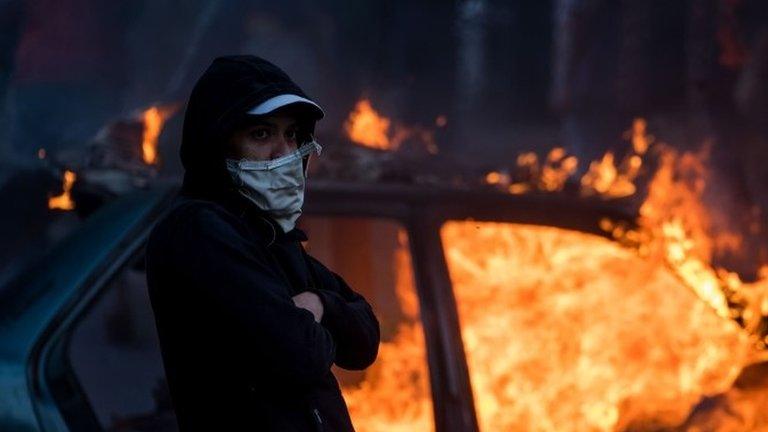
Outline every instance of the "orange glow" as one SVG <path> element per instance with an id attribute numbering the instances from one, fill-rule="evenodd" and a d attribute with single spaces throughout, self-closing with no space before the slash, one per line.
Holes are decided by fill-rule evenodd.
<path id="1" fill-rule="evenodd" d="M 486 175 L 486 182 L 489 184 L 496 184 L 500 182 L 501 177 L 500 173 L 496 172 L 491 172 Z"/>
<path id="2" fill-rule="evenodd" d="M 613 152 L 606 152 L 600 160 L 590 162 L 588 171 L 580 178 L 582 196 L 596 195 L 606 198 L 621 198 L 634 195 L 637 189 L 634 183 L 643 165 L 643 156 L 656 139 L 647 133 L 647 123 L 643 118 L 636 118 L 631 129 L 625 133 L 625 138 L 631 140 L 633 152 L 617 164 Z M 516 165 L 527 181 L 517 182 L 507 186 L 508 193 L 521 194 L 533 191 L 556 192 L 562 191 L 579 166 L 579 160 L 574 156 L 568 156 L 564 148 L 556 147 L 549 151 L 542 165 L 534 152 L 524 152 L 517 156 Z"/>
<path id="3" fill-rule="evenodd" d="M 642 164 L 641 158 L 635 155 L 629 158 L 625 165 L 625 169 L 621 170 L 614 164 L 614 155 L 609 150 L 600 161 L 595 161 L 590 164 L 588 172 L 581 179 L 581 188 L 582 194 L 587 195 L 597 194 L 605 197 L 616 198 L 629 196 L 635 194 L 636 188 L 633 182 Z"/>
<path id="4" fill-rule="evenodd" d="M 355 427 L 358 432 L 387 432 L 434 431 L 434 427 L 431 392 L 426 358 L 424 334 L 419 315 L 419 307 L 415 289 L 406 231 L 398 230 L 398 248 L 395 253 L 396 273 L 396 292 L 401 311 L 405 319 L 398 327 L 397 333 L 392 340 L 380 343 L 378 359 L 365 373 L 365 379 L 357 386 L 342 387 L 342 391 Z"/>
<path id="5" fill-rule="evenodd" d="M 743 240 L 738 233 L 713 232 L 712 216 L 702 200 L 708 179 L 707 152 L 680 153 L 660 143 L 655 148 L 658 161 L 634 226 L 602 218 L 598 225 L 616 241 L 550 227 L 467 221 L 447 222 L 440 231 L 458 305 L 463 338 L 481 431 L 533 430 L 556 431 L 683 430 L 768 430 L 768 417 L 759 415 L 768 405 L 768 378 L 766 372 L 738 385 L 734 384 L 737 375 L 768 360 L 766 321 L 768 314 L 768 265 L 761 268 L 757 282 L 745 283 L 738 274 L 712 265 L 716 251 L 740 249 Z M 582 194 L 586 191 L 608 198 L 636 194 L 634 181 L 652 138 L 645 134 L 645 122 L 637 120 L 631 132 L 634 151 L 617 166 L 611 152 L 592 164 L 582 180 Z M 534 153 L 523 153 L 516 162 L 534 179 L 541 168 Z M 689 418 L 692 408 L 704 397 L 718 395 L 706 409 Z M 509 184 L 509 193 L 525 193 L 537 186 L 535 182 Z M 547 158 L 547 163 L 564 160 L 564 152 L 555 148 Z M 486 183 L 501 179 L 489 172 Z"/>
<path id="6" fill-rule="evenodd" d="M 428 153 L 433 155 L 438 153 L 438 148 L 435 141 L 433 131 L 417 126 L 409 127 L 401 125 L 395 125 L 395 132 L 391 140 L 391 148 L 395 150 L 400 148 L 405 141 L 414 140 L 424 146 Z"/>
<path id="7" fill-rule="evenodd" d="M 538 167 L 538 157 L 535 153 L 531 152 L 525 152 L 518 155 L 516 162 L 518 167 L 525 168 L 531 168 Z"/>
<path id="8" fill-rule="evenodd" d="M 574 174 L 578 166 L 578 159 L 573 156 L 568 156 L 563 148 L 556 147 L 549 151 L 543 164 L 540 164 L 538 157 L 535 152 L 526 152 L 518 155 L 516 161 L 517 168 L 526 180 L 510 184 L 509 174 L 500 179 L 504 181 L 498 182 L 511 194 L 522 194 L 536 190 L 550 192 L 561 191 L 570 177 Z M 492 184 L 489 179 L 486 175 L 486 183 Z"/>
<path id="9" fill-rule="evenodd" d="M 636 118 L 633 122 L 632 128 L 630 132 L 633 149 L 638 155 L 642 155 L 646 153 L 650 145 L 654 142 L 654 137 L 647 135 L 647 123 L 645 119 L 640 118 Z"/>
<path id="10" fill-rule="evenodd" d="M 510 179 L 509 174 L 505 172 L 492 171 L 486 174 L 485 180 L 487 184 L 492 185 L 500 185 L 505 187 L 509 185 Z"/>
<path id="11" fill-rule="evenodd" d="M 600 161 L 594 161 L 590 163 L 588 172 L 581 177 L 581 193 L 586 196 L 597 195 L 607 198 L 620 198 L 634 195 L 637 189 L 634 182 L 643 164 L 642 156 L 648 151 L 650 145 L 654 142 L 655 138 L 646 133 L 647 123 L 643 118 L 638 118 L 633 121 L 632 129 L 624 133 L 625 137 L 631 140 L 633 153 L 627 156 L 619 165 L 615 164 L 614 154 L 610 151 L 606 152 Z"/>
<path id="12" fill-rule="evenodd" d="M 748 335 L 731 320 L 721 318 L 660 261 L 640 258 L 636 253 L 604 238 L 555 228 L 514 224 L 461 221 L 445 223 L 441 231 L 457 302 L 479 423 L 482 431 L 619 431 L 638 424 L 679 425 L 702 395 L 726 391 L 748 359 L 751 346 Z"/>
<path id="13" fill-rule="evenodd" d="M 155 165 L 158 161 L 157 146 L 159 137 L 165 122 L 175 110 L 175 108 L 162 108 L 153 106 L 143 112 L 141 116 L 144 127 L 142 141 L 142 157 L 144 162 L 148 165 Z"/>
<path id="14" fill-rule="evenodd" d="M 390 128 L 391 122 L 388 118 L 381 116 L 372 106 L 368 99 L 362 99 L 357 104 L 355 108 L 350 114 L 345 124 L 345 129 L 350 139 L 354 142 L 367 147 L 384 150 L 388 150 L 392 148 L 388 134 Z"/>
<path id="15" fill-rule="evenodd" d="M 445 115 L 441 115 L 436 118 L 435 123 L 437 127 L 445 127 L 447 124 L 448 123 L 447 118 Z"/>
<path id="16" fill-rule="evenodd" d="M 43 148 L 39 148 L 41 149 L 38 149 L 37 155 L 39 159 L 44 159 L 46 156 L 46 150 Z"/>
<path id="17" fill-rule="evenodd" d="M 763 312 L 762 306 L 768 298 L 768 275 L 762 273 L 758 282 L 744 283 L 737 274 L 712 267 L 712 257 L 717 250 L 739 248 L 742 240 L 738 234 L 725 232 L 713 236 L 711 215 L 701 201 L 708 175 L 706 163 L 708 156 L 706 149 L 698 153 L 679 153 L 664 146 L 661 150 L 660 165 L 648 187 L 648 195 L 640 210 L 639 226 L 636 237 L 648 239 L 638 247 L 642 254 L 662 257 L 679 278 L 713 308 L 721 317 L 738 318 L 748 332 L 756 336 Z M 764 348 L 766 340 L 756 340 L 757 345 Z"/>
<path id="18" fill-rule="evenodd" d="M 351 142 L 367 147 L 381 150 L 394 151 L 400 149 L 406 141 L 413 141 L 422 146 L 429 154 L 434 155 L 439 152 L 434 136 L 434 131 L 420 126 L 408 126 L 395 123 L 375 110 L 368 99 L 360 99 L 343 126 Z M 436 126 L 441 127 L 447 125 L 447 118 L 441 116 L 436 119 Z"/>
<path id="19" fill-rule="evenodd" d="M 524 194 L 530 191 L 530 187 L 528 184 L 522 183 L 513 183 L 515 184 L 511 184 L 508 188 L 508 192 L 511 194 L 515 195 L 519 195 Z"/>
<path id="20" fill-rule="evenodd" d="M 562 190 L 567 180 L 576 170 L 578 166 L 578 160 L 573 156 L 566 156 L 565 151 L 561 148 L 554 148 L 548 153 L 546 164 L 542 167 L 541 176 L 539 180 L 540 185 L 540 189 L 547 191 L 557 191 Z"/>
<path id="21" fill-rule="evenodd" d="M 76 179 L 76 174 L 72 171 L 66 170 L 63 177 L 63 191 L 61 195 L 49 197 L 48 202 L 48 209 L 72 210 L 75 208 L 75 204 L 71 197 L 71 190 Z"/>
<path id="22" fill-rule="evenodd" d="M 725 294 L 722 292 L 715 270 L 709 266 L 713 252 L 713 244 L 709 236 L 710 226 L 709 216 L 701 201 L 701 197 L 705 175 L 705 168 L 701 158 L 690 154 L 684 154 L 681 158 L 674 150 L 666 149 L 661 156 L 660 166 L 650 184 L 647 198 L 640 209 L 640 226 L 655 242 L 645 245 L 654 249 L 647 252 L 661 255 L 686 283 L 723 318 L 730 315 Z M 695 179 L 693 183 L 676 180 L 679 175 Z"/>

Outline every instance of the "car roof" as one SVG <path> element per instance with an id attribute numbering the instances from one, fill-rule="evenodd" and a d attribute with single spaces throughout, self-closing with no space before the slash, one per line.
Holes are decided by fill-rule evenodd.
<path id="1" fill-rule="evenodd" d="M 310 181 L 307 185 L 307 195 L 304 206 L 304 212 L 310 214 L 352 214 L 407 219 L 420 214 L 438 221 L 449 220 L 467 220 L 505 222 L 544 225 L 576 230 L 603 236 L 609 236 L 599 227 L 599 221 L 604 218 L 623 222 L 632 227 L 637 210 L 631 200 L 607 200 L 597 197 L 582 197 L 577 194 L 561 193 L 533 193 L 517 195 L 500 192 L 492 188 L 470 188 L 424 185 L 361 183 L 330 181 Z"/>

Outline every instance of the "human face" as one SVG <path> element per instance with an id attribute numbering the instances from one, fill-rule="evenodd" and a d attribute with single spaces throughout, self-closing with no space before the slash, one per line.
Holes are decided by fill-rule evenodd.
<path id="1" fill-rule="evenodd" d="M 299 127 L 296 117 L 284 115 L 274 115 L 259 118 L 235 130 L 230 137 L 228 142 L 227 157 L 234 159 L 265 160 L 275 159 L 296 150 L 299 145 L 298 141 Z"/>

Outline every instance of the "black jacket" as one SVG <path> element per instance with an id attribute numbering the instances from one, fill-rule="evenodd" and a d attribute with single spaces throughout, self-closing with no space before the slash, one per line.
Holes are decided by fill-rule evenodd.
<path id="1" fill-rule="evenodd" d="M 328 431 L 349 431 L 353 428 L 337 382 L 330 370 L 332 363 L 347 369 L 364 369 L 376 359 L 379 341 L 379 325 L 368 303 L 338 276 L 304 251 L 300 242 L 307 238 L 299 228 L 286 233 L 271 218 L 234 190 L 225 171 L 220 143 L 240 112 L 283 91 L 304 95 L 281 70 L 256 57 L 230 57 L 216 59 L 197 84 L 187 107 L 181 153 L 186 172 L 182 192 L 167 215 L 153 228 L 147 248 L 147 279 L 172 399 L 181 430 Z M 318 294 L 324 306 L 323 320 L 317 324 L 309 311 L 294 306 L 291 297 L 307 289 Z"/>

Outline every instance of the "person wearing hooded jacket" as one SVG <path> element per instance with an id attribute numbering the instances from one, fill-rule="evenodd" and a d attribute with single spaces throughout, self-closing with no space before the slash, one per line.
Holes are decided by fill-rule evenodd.
<path id="1" fill-rule="evenodd" d="M 186 108 L 180 154 L 185 171 L 182 189 L 170 209 L 151 231 L 146 254 L 147 280 L 171 397 L 180 431 L 353 431 L 353 427 L 337 381 L 331 371 L 331 365 L 358 371 L 371 365 L 377 356 L 380 337 L 378 322 L 366 300 L 350 288 L 343 279 L 306 252 L 300 243 L 308 238 L 294 223 L 300 215 L 309 156 L 321 149 L 312 136 L 315 122 L 325 114 L 280 68 L 256 56 L 217 57 L 195 85 Z"/>

